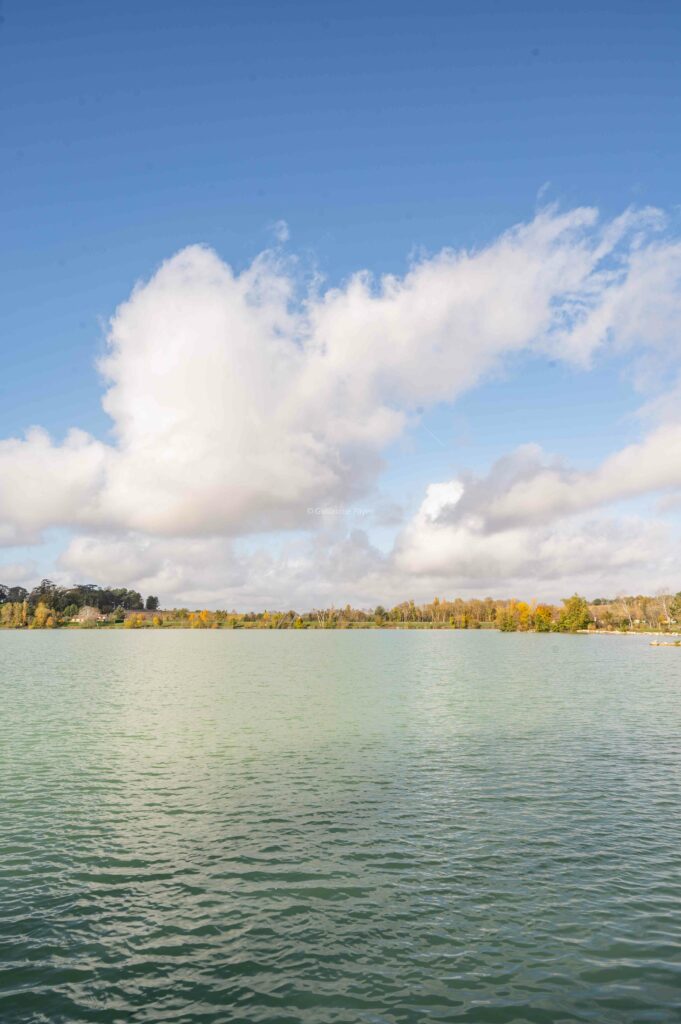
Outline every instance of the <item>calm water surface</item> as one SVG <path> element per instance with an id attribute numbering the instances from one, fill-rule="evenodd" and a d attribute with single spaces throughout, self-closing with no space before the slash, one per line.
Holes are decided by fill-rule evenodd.
<path id="1" fill-rule="evenodd" d="M 679 1022 L 681 1011 L 681 651 L 649 647 L 645 639 L 438 632 L 118 632 L 0 632 L 0 1019 L 5 1024 L 264 1022 L 280 1024 L 455 1022 Z"/>

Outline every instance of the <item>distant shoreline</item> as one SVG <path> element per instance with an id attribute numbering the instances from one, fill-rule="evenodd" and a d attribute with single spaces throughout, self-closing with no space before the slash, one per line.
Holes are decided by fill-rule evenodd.
<path id="1" fill-rule="evenodd" d="M 296 629 L 497 630 L 502 632 L 591 633 L 602 635 L 678 635 L 681 622 L 681 593 L 588 600 L 577 593 L 562 600 L 561 606 L 509 598 L 438 598 L 419 604 L 407 599 L 391 607 L 356 608 L 348 604 L 343 606 L 313 607 L 303 612 L 292 609 L 252 611 L 177 607 L 162 607 L 158 596 L 148 595 L 145 600 L 140 592 L 123 587 L 101 587 L 92 583 L 66 587 L 44 578 L 33 590 L 0 584 L 0 628 L 18 629 L 103 628 L 148 629 Z"/>
<path id="2" fill-rule="evenodd" d="M 650 636 L 673 637 L 681 637 L 681 633 L 656 630 L 623 630 L 586 629 L 577 631 L 581 634 L 586 635 L 621 636 Z"/>
<path id="3" fill-rule="evenodd" d="M 323 632 L 376 631 L 393 632 L 399 631 L 420 632 L 428 631 L 464 633 L 519 633 L 549 636 L 564 635 L 624 637 L 658 637 L 673 641 L 667 646 L 681 646 L 681 632 L 668 632 L 656 630 L 607 630 L 603 629 L 553 630 L 522 629 L 509 631 L 490 625 L 469 628 L 440 623 L 405 623 L 395 624 L 355 623 L 350 626 L 307 624 L 302 629 L 289 626 L 264 626 L 257 623 L 243 623 L 238 625 L 210 625 L 207 629 L 234 632 L 291 632 Z M 0 632 L 34 631 L 63 632 L 85 631 L 92 632 L 130 631 L 125 623 L 94 622 L 90 623 L 67 623 L 57 627 L 45 625 L 18 626 L 0 625 Z M 156 632 L 163 631 L 194 631 L 195 627 L 186 622 L 165 622 L 161 625 L 156 625 L 151 621 L 136 623 L 133 628 Z"/>

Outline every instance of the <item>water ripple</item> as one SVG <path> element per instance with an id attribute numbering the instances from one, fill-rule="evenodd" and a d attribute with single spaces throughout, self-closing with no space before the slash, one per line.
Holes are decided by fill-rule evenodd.
<path id="1" fill-rule="evenodd" d="M 2 633 L 0 742 L 0 1020 L 5 1024 L 220 1024 L 231 1021 L 265 1024 L 415 1024 L 419 1022 L 640 1024 L 681 1020 L 681 659 L 663 659 L 637 638 L 548 637 L 465 633 Z"/>

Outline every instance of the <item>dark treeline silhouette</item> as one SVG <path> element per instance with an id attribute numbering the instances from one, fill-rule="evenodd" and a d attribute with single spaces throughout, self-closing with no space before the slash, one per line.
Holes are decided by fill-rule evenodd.
<path id="1" fill-rule="evenodd" d="M 74 609 L 74 613 L 81 608 L 86 606 L 98 609 L 102 614 L 109 614 L 117 609 L 130 610 L 139 610 L 144 608 L 144 602 L 139 592 L 125 588 L 103 588 L 93 584 L 78 584 L 66 587 L 57 585 L 48 579 L 44 579 L 35 587 L 29 591 L 21 587 L 10 587 L 0 584 L 0 604 L 27 602 L 29 610 L 34 610 L 40 603 L 52 611 L 62 614 L 69 609 Z M 150 599 L 155 600 L 158 607 L 158 599 Z"/>

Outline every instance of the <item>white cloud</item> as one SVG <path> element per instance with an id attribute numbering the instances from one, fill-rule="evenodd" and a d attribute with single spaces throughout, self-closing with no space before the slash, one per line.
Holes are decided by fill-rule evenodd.
<path id="1" fill-rule="evenodd" d="M 290 232 L 288 224 L 283 218 L 275 222 L 272 226 L 272 231 L 275 238 L 278 243 L 283 244 L 289 240 L 290 236 Z"/>
<path id="2" fill-rule="evenodd" d="M 444 501 L 438 510 L 432 484 L 420 509 L 398 537 L 393 558 L 394 571 L 403 579 L 428 580 L 440 590 L 445 586 L 450 593 L 482 592 L 498 595 L 514 592 L 555 598 L 562 589 L 569 593 L 574 589 L 611 592 L 638 584 L 645 588 L 657 587 L 661 578 L 673 578 L 679 552 L 679 540 L 666 524 L 637 517 L 580 516 L 568 521 L 490 529 L 482 516 L 470 512 L 452 520 L 452 513 L 464 496 L 453 505 Z"/>
<path id="3" fill-rule="evenodd" d="M 258 563 L 256 557 L 251 565 L 248 560 L 235 554 L 231 543 L 221 538 L 154 539 L 138 534 L 83 534 L 73 538 L 59 558 L 59 575 L 65 580 L 83 577 L 103 585 L 115 580 L 118 585 L 134 587 L 143 591 L 163 594 L 182 604 L 191 601 L 221 603 L 223 596 L 236 593 L 247 584 L 250 570 Z"/>
<path id="4" fill-rule="evenodd" d="M 483 534 L 520 527 L 545 524 L 591 510 L 641 496 L 681 490 L 681 424 L 663 424 L 638 443 L 627 446 L 609 457 L 593 470 L 580 471 L 549 457 L 535 444 L 525 445 L 498 460 L 485 477 L 431 485 L 418 517 L 419 521 L 438 521 L 442 523 L 473 521 Z"/>
<path id="5" fill-rule="evenodd" d="M 341 606 L 348 602 L 361 606 L 390 605 L 406 599 L 429 600 L 434 596 L 518 596 L 554 600 L 578 590 L 592 596 L 622 592 L 652 592 L 678 578 L 679 540 L 665 523 L 632 517 L 591 516 L 539 528 L 516 528 L 487 536 L 472 524 L 412 523 L 401 533 L 394 551 L 385 555 L 376 549 L 361 529 L 340 536 L 321 534 L 281 542 L 274 550 L 237 551 L 226 539 L 157 540 L 131 535 L 123 537 L 100 535 L 75 538 L 60 560 L 63 579 L 86 578 L 95 582 L 133 586 L 145 593 L 160 594 L 166 605 L 251 609 L 273 608 L 302 610 L 316 606 Z"/>
<path id="6" fill-rule="evenodd" d="M 3 585 L 10 586 L 22 586 L 28 581 L 34 582 L 40 571 L 40 567 L 32 560 L 18 562 L 5 562 L 0 565 L 0 579 Z"/>
<path id="7" fill-rule="evenodd" d="M 101 517 L 101 497 L 110 450 L 80 430 L 71 430 L 62 445 L 54 445 L 46 432 L 38 428 L 31 428 L 23 439 L 12 438 L 0 441 L 0 543 L 11 545 L 37 542 L 44 527 L 96 523 Z"/>
<path id="8" fill-rule="evenodd" d="M 168 260 L 120 306 L 112 318 L 102 368 L 107 387 L 102 402 L 113 423 L 113 442 L 105 444 L 75 429 L 59 444 L 35 428 L 22 439 L 0 440 L 0 544 L 35 543 L 47 527 L 70 527 L 77 535 L 61 561 L 69 570 L 166 583 L 172 594 L 190 594 L 193 574 L 211 594 L 225 574 L 248 594 L 261 564 L 236 555 L 228 539 L 264 531 L 321 529 L 308 507 L 355 503 L 375 485 L 384 450 L 412 421 L 417 408 L 453 399 L 482 380 L 511 354 L 527 349 L 585 365 L 603 345 L 661 354 L 678 371 L 679 349 L 676 327 L 681 311 L 681 246 L 660 234 L 663 219 L 654 211 L 630 212 L 602 226 L 591 208 L 560 213 L 549 208 L 476 252 L 446 250 L 412 265 L 403 277 L 356 274 L 341 287 L 325 289 L 298 280 L 295 264 L 268 252 L 238 274 L 210 250 L 193 245 Z M 590 474 L 563 468 L 528 449 L 486 480 L 448 484 L 425 499 L 443 507 L 436 523 L 427 504 L 401 535 L 393 566 L 411 574 L 438 573 L 436 534 L 444 544 L 439 561 L 446 567 L 479 549 L 489 563 L 514 573 L 528 542 L 521 532 L 567 513 L 578 515 L 623 497 L 680 487 L 681 419 L 666 402 L 666 421 L 639 444 L 620 452 Z M 359 550 L 375 579 L 393 570 L 356 538 L 342 556 L 326 553 L 315 569 L 332 583 Z M 285 560 L 292 588 L 307 554 Z M 545 558 L 559 558 L 546 537 Z"/>
<path id="9" fill-rule="evenodd" d="M 237 552 L 232 544 L 223 538 L 155 539 L 133 534 L 123 536 L 103 534 L 77 536 L 71 541 L 59 559 L 60 578 L 65 580 L 81 576 L 101 584 L 116 580 L 117 584 L 136 587 L 146 593 L 161 594 L 166 602 L 180 606 L 202 606 L 226 608 L 308 608 L 314 605 L 338 603 L 341 594 L 379 593 L 386 584 L 388 564 L 386 558 L 372 546 L 363 530 L 353 530 L 348 534 L 332 532 L 284 542 L 273 550 L 258 548 L 250 552 Z"/>
<path id="10" fill-rule="evenodd" d="M 641 443 L 624 448 L 590 471 L 578 471 L 548 457 L 537 445 L 526 445 L 498 460 L 485 477 L 470 477 L 430 485 L 416 514 L 398 535 L 393 556 L 394 567 L 406 577 L 441 579 L 460 591 L 469 587 L 508 592 L 510 587 L 535 588 L 554 596 L 561 581 L 584 589 L 592 580 L 605 592 L 612 592 L 617 580 L 631 588 L 633 579 L 650 588 L 662 578 L 671 579 L 677 574 L 681 549 L 678 534 L 665 522 L 621 513 L 617 515 L 603 511 L 635 497 L 681 489 L 681 426 L 663 425 Z"/>

